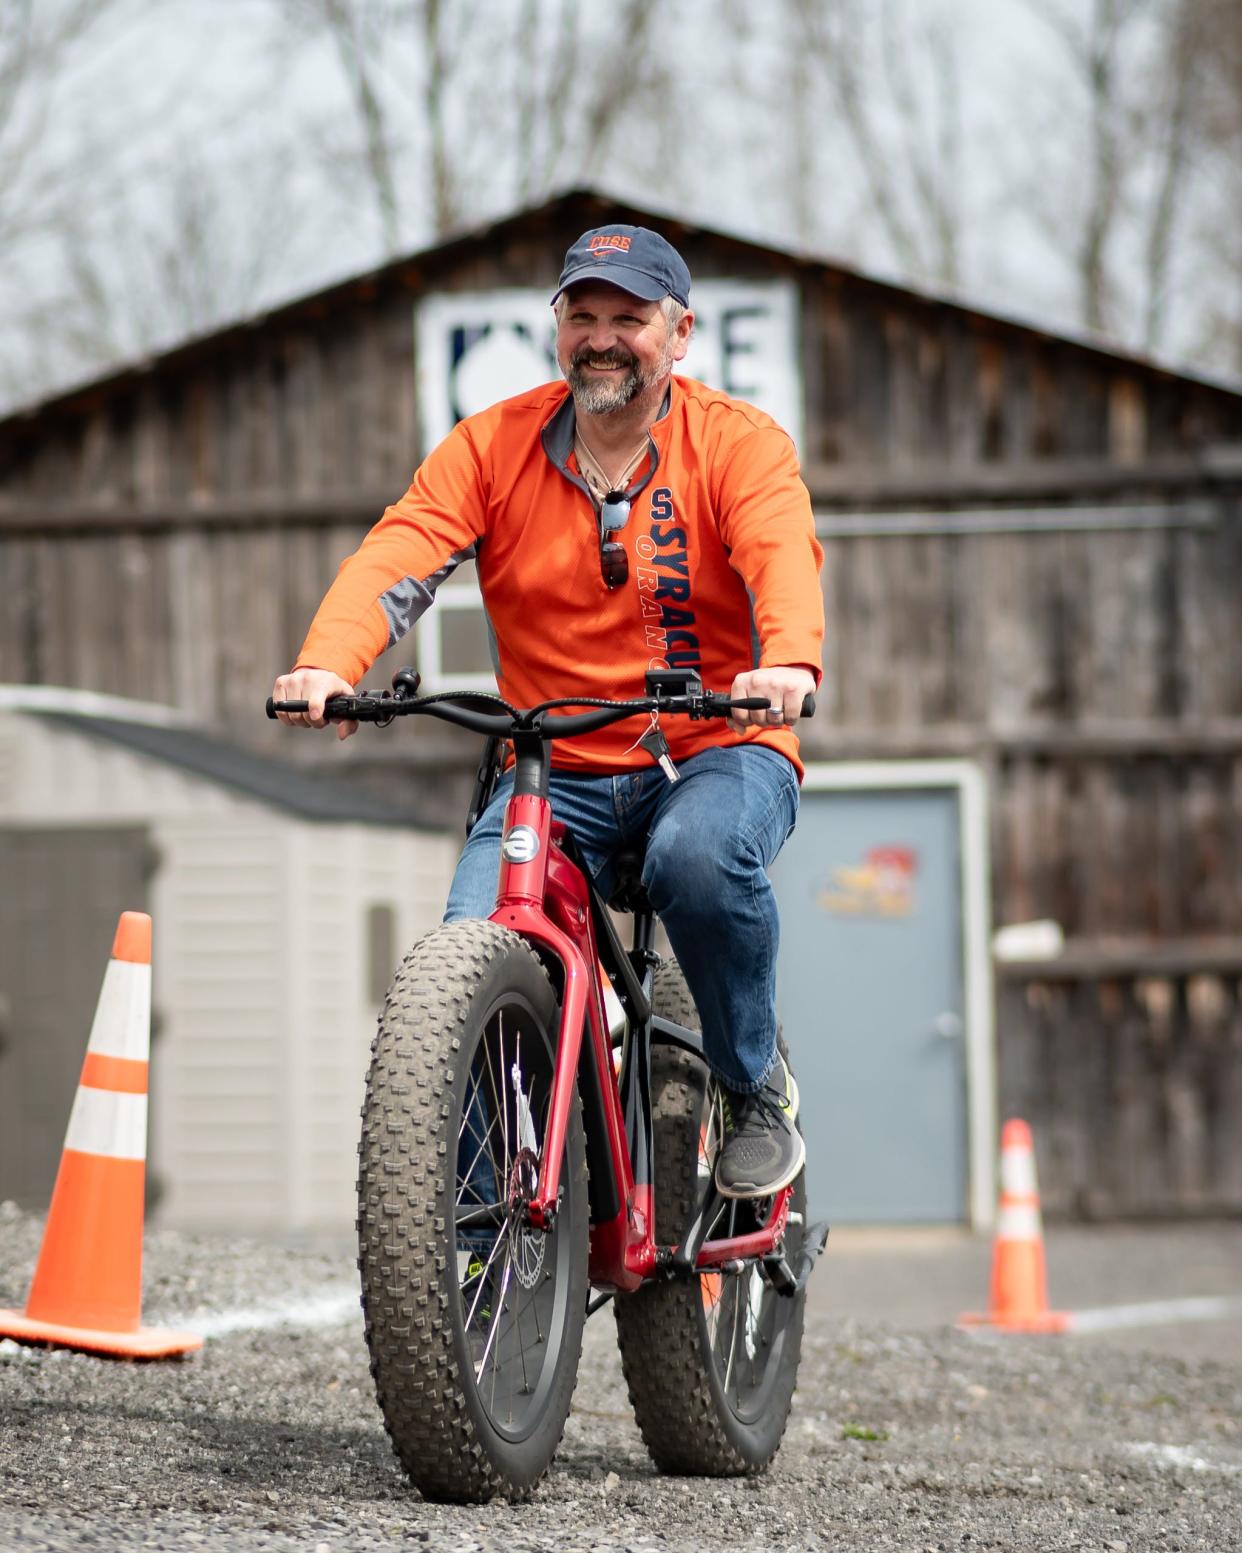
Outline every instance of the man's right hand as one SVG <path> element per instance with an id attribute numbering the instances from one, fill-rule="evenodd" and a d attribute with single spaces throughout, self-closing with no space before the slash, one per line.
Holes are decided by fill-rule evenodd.
<path id="1" fill-rule="evenodd" d="M 278 720 L 293 726 L 322 728 L 328 724 L 323 712 L 325 701 L 335 694 L 353 695 L 355 688 L 334 672 L 313 667 L 301 666 L 277 678 L 272 695 L 273 701 L 305 700 L 308 704 L 307 712 L 276 712 Z M 358 730 L 359 723 L 353 720 L 335 723 L 338 739 L 346 739 Z"/>

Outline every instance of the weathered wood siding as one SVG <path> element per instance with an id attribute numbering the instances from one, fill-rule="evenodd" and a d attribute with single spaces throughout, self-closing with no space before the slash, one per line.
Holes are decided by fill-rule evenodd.
<path id="1" fill-rule="evenodd" d="M 1162 954 L 1158 944 L 1147 953 L 1086 956 L 1054 977 L 1031 966 L 1000 981 L 1000 1085 L 1014 1112 L 1030 1120 L 1038 1141 L 1041 1190 L 1045 1211 L 1063 1216 L 1092 1217 L 1235 1212 L 1242 1201 L 1242 1154 L 1237 1145 L 1237 1120 L 1242 1111 L 1242 993 L 1235 941 L 1221 946 L 1219 969 L 1206 945 L 1197 957 Z"/>
<path id="2" fill-rule="evenodd" d="M 994 894 L 997 922 L 1054 916 L 1077 945 L 1214 942 L 1218 994 L 1174 966 L 1169 1017 L 1157 1031 L 1137 961 L 1118 984 L 1085 960 L 1077 983 L 1007 978 L 1000 1004 L 1002 1108 L 1027 1109 L 1038 1126 L 1052 1207 L 1089 1212 L 1242 1206 L 1242 1132 L 1220 1119 L 1237 1113 L 1238 979 L 1242 974 L 1242 633 L 1236 626 L 1242 587 L 1242 467 L 1209 457 L 1210 448 L 1242 442 L 1242 395 L 866 279 L 687 228 L 671 229 L 696 275 L 791 276 L 800 287 L 807 414 L 806 472 L 824 532 L 829 675 L 806 744 L 813 757 L 973 753 L 989 770 L 994 809 Z M 643 215 L 576 197 L 227 332 L 0 426 L 0 681 L 60 684 L 178 703 L 238 737 L 323 760 L 325 744 L 277 733 L 259 714 L 274 675 L 291 661 L 328 579 L 418 462 L 413 306 L 428 291 L 546 283 L 583 227 Z M 332 758 L 379 782 L 386 761 L 435 769 L 425 788 L 428 811 L 455 823 L 475 754 L 472 742 L 437 727 L 408 739 L 358 740 Z M 1122 1156 L 1139 1138 L 1179 1166 L 1122 1182 Z M 416 657 L 412 638 L 376 665 L 370 683 Z M 1114 1165 L 1087 1171 L 1087 1133 Z M 912 533 L 887 532 L 902 513 Z"/>

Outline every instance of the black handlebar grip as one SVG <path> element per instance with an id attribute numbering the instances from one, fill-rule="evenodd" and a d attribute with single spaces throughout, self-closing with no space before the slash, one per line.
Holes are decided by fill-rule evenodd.
<path id="1" fill-rule="evenodd" d="M 269 719 L 276 720 L 278 711 L 283 712 L 306 712 L 309 708 L 309 702 L 305 700 L 298 700 L 277 702 L 269 696 L 266 703 L 266 714 Z"/>
<path id="2" fill-rule="evenodd" d="M 816 712 L 815 699 L 813 694 L 808 693 L 803 699 L 800 716 L 807 719 L 812 718 Z"/>

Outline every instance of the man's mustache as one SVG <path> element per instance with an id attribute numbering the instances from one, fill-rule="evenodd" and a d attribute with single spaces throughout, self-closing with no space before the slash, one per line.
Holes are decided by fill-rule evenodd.
<path id="1" fill-rule="evenodd" d="M 599 369 L 622 368 L 631 368 L 636 365 L 637 358 L 630 352 L 616 351 L 596 355 L 584 347 L 574 354 L 571 364 L 575 367 L 588 366 Z"/>

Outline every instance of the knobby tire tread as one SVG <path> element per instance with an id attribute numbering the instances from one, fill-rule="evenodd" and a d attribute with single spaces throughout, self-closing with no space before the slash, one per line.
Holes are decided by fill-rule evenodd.
<path id="1" fill-rule="evenodd" d="M 779 1426 L 770 1447 L 758 1461 L 743 1453 L 728 1435 L 713 1388 L 699 1323 L 702 1298 L 697 1278 L 651 1282 L 613 1301 L 624 1376 L 640 1433 L 658 1470 L 674 1475 L 743 1476 L 764 1471 L 780 1447 L 792 1405 L 793 1385 L 783 1399 Z M 703 1094 L 704 1066 L 684 1050 L 657 1044 L 652 1052 L 656 1237 L 662 1244 L 679 1240 L 693 1208 L 697 1191 L 698 1132 Z M 700 1029 L 699 1016 L 677 963 L 668 960 L 655 971 L 652 1011 L 688 1028 Z"/>
<path id="2" fill-rule="evenodd" d="M 547 1460 L 530 1481 L 518 1482 L 495 1465 L 481 1439 L 453 1339 L 453 1250 L 446 1212 L 446 1176 L 454 1140 L 454 1078 L 471 1014 L 471 996 L 503 955 L 527 955 L 555 1001 L 543 967 L 523 939 L 489 921 L 473 920 L 441 926 L 421 940 L 406 958 L 389 991 L 373 1045 L 360 1146 L 358 1237 L 365 1331 L 378 1401 L 396 1456 L 425 1498 L 478 1504 L 497 1496 L 525 1499 L 547 1470 L 568 1416 L 571 1382 Z M 582 1340 L 582 1317 L 570 1322 L 560 1362 L 577 1372 Z M 569 1189 L 586 1191 L 585 1153 L 579 1146 L 580 1180 L 564 1182 Z M 576 1100 L 569 1134 L 581 1141 L 581 1122 Z M 584 1289 L 586 1249 L 584 1234 L 581 1249 Z M 570 1174 L 570 1150 L 562 1177 Z"/>

